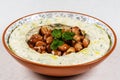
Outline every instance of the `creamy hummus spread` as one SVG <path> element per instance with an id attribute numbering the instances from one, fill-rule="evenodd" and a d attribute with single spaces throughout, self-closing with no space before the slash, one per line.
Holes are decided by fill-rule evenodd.
<path id="1" fill-rule="evenodd" d="M 43 64 L 56 65 L 73 65 L 80 64 L 84 63 L 89 62 L 96 59 L 101 57 L 106 54 L 106 53 L 110 47 L 110 40 L 107 33 L 104 29 L 99 26 L 100 25 L 94 24 L 84 23 L 80 21 L 71 19 L 69 18 L 57 18 L 54 20 L 50 19 L 34 21 L 30 23 L 26 23 L 21 26 L 16 28 L 11 34 L 9 40 L 9 46 L 15 54 L 21 57 L 31 61 Z M 30 35 L 33 35 L 30 33 L 32 29 L 32 33 L 34 34 L 36 33 L 37 35 L 38 31 L 33 29 L 37 29 L 37 27 L 43 25 L 51 24 L 55 23 L 60 23 L 71 26 L 76 26 L 80 27 L 80 29 L 85 31 L 90 40 L 90 42 L 87 48 L 85 48 L 79 52 L 75 53 L 73 53 L 63 56 L 59 56 L 51 54 L 46 54 L 48 53 L 42 54 L 41 54 L 32 49 L 28 46 L 27 42 L 26 42 Z M 42 21 L 44 22 L 41 24 L 38 23 Z"/>

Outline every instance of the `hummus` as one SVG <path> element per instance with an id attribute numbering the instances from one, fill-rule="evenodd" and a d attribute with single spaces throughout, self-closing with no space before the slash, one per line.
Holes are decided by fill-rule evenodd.
<path id="1" fill-rule="evenodd" d="M 49 19 L 34 21 L 30 23 L 26 23 L 16 28 L 11 34 L 9 40 L 9 46 L 12 51 L 17 55 L 28 60 L 39 63 L 43 64 L 56 65 L 73 65 L 85 63 L 99 58 L 106 54 L 110 47 L 110 40 L 108 36 L 107 32 L 105 32 L 105 30 L 96 24 L 91 24 L 83 22 L 76 20 L 75 20 L 68 18 L 56 18 L 55 20 L 48 18 Z M 71 26 L 76 26 L 80 27 L 80 29 L 85 31 L 90 40 L 90 42 L 87 48 L 85 48 L 79 52 L 75 53 L 73 53 L 63 56 L 59 56 L 51 54 L 46 54 L 48 53 L 42 54 L 41 54 L 37 52 L 29 47 L 26 41 L 28 37 L 28 35 L 33 35 L 28 33 L 31 32 L 31 29 L 33 34 L 38 33 L 39 32 L 33 29 L 37 29 L 37 27 L 43 25 L 52 24 L 54 23 L 60 23 Z M 38 23 L 42 21 L 44 22 L 41 24 Z"/>

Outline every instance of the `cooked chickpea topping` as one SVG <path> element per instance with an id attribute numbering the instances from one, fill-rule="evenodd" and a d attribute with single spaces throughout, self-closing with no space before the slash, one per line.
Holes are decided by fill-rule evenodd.
<path id="1" fill-rule="evenodd" d="M 64 44 L 60 46 L 57 48 L 61 51 L 66 51 L 70 46 L 68 44 Z"/>
<path id="2" fill-rule="evenodd" d="M 71 32 L 71 29 L 70 28 L 68 29 L 63 28 L 62 31 L 63 32 Z"/>
<path id="3" fill-rule="evenodd" d="M 50 30 L 46 27 L 42 26 L 40 29 L 40 31 L 42 34 L 43 35 L 50 35 L 51 34 L 51 30 Z"/>
<path id="4" fill-rule="evenodd" d="M 61 56 L 62 52 L 61 54 L 61 51 L 56 50 L 52 50 L 52 54 L 56 55 Z"/>
<path id="5" fill-rule="evenodd" d="M 38 34 L 33 34 L 35 35 L 32 35 L 29 41 L 31 43 L 36 43 L 38 41 L 42 40 L 42 36 Z"/>
<path id="6" fill-rule="evenodd" d="M 46 44 L 46 43 L 42 41 L 38 41 L 38 43 L 37 41 L 35 45 L 36 47 L 41 46 L 45 46 Z"/>
<path id="7" fill-rule="evenodd" d="M 86 37 L 85 33 L 86 35 L 85 31 L 83 31 L 78 27 L 77 26 L 73 27 L 69 27 L 65 28 L 66 25 L 58 24 L 53 24 L 51 29 L 51 25 L 44 26 L 40 27 L 39 32 L 39 34 L 33 34 L 30 38 L 27 43 L 28 43 L 29 47 L 33 49 L 41 54 L 43 53 L 47 53 L 60 56 L 67 55 L 71 53 L 78 52 L 87 47 L 88 47 L 88 46 L 90 42 L 90 40 Z M 53 29 L 54 27 L 58 26 L 56 27 L 60 26 L 58 27 L 62 26 L 64 28 L 60 29 L 55 29 L 57 28 Z M 47 27 L 49 26 L 50 28 Z"/>
<path id="8" fill-rule="evenodd" d="M 83 46 L 86 47 L 88 46 L 90 41 L 89 42 L 88 38 L 84 38 L 83 41 Z"/>
<path id="9" fill-rule="evenodd" d="M 72 38 L 76 41 L 79 41 L 83 38 L 81 36 L 77 34 L 78 35 L 76 35 Z"/>
<path id="10" fill-rule="evenodd" d="M 76 34 L 80 34 L 80 31 L 79 27 L 75 26 L 76 27 L 72 27 L 72 32 L 74 32 Z"/>
<path id="11" fill-rule="evenodd" d="M 40 53 L 44 53 L 46 48 L 44 47 L 46 46 L 41 46 L 37 47 L 34 47 L 35 50 Z"/>
<path id="12" fill-rule="evenodd" d="M 68 53 L 75 52 L 75 48 L 74 47 L 70 47 L 66 52 Z"/>
<path id="13" fill-rule="evenodd" d="M 65 52 L 64 51 L 63 55 L 66 55 L 71 53 Z"/>
<path id="14" fill-rule="evenodd" d="M 74 46 L 76 51 L 81 51 L 79 50 L 83 49 L 82 44 L 81 42 L 77 42 Z"/>
<path id="15" fill-rule="evenodd" d="M 53 38 L 54 37 L 50 36 L 46 38 L 46 43 L 48 44 L 52 43 L 53 39 Z"/>

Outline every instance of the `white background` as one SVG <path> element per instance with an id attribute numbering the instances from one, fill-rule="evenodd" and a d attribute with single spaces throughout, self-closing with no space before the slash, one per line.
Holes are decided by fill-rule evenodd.
<path id="1" fill-rule="evenodd" d="M 0 0 L 0 80 L 114 80 L 120 80 L 120 36 L 120 0 Z M 13 21 L 25 15 L 37 12 L 45 11 L 49 11 L 52 10 L 62 10 L 73 11 L 78 12 L 85 13 L 98 18 L 104 21 L 110 25 L 113 28 L 117 35 L 117 39 L 118 39 L 116 48 L 114 51 L 106 60 L 96 67 L 85 73 L 76 76 L 59 78 L 44 76 L 33 72 L 24 67 L 14 60 L 6 51 L 3 47 L 2 42 L 1 40 L 3 31 L 5 28 L 7 26 Z"/>

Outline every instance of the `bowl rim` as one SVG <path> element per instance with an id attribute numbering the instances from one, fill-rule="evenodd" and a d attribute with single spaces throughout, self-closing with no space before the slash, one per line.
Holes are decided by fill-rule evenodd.
<path id="1" fill-rule="evenodd" d="M 21 61 L 27 62 L 31 64 L 40 66 L 49 67 L 58 67 L 56 68 L 61 67 L 73 67 L 77 66 L 75 67 L 79 66 L 83 66 L 95 63 L 96 62 L 100 61 L 108 56 L 112 53 L 115 48 L 117 43 L 117 39 L 116 35 L 114 31 L 108 24 L 101 20 L 95 17 L 91 16 L 87 14 L 81 13 L 80 12 L 66 11 L 57 10 L 55 11 L 45 11 L 29 14 L 27 15 L 17 19 L 12 22 L 10 22 L 12 23 L 8 25 L 4 30 L 2 34 L 2 42 L 5 48 L 10 55 L 17 58 L 18 59 L 23 60 Z M 115 39 L 113 43 L 113 45 L 109 51 L 104 55 L 101 57 L 91 61 L 80 64 L 70 65 L 55 65 L 43 64 L 31 61 L 21 57 L 17 55 L 11 50 L 8 48 L 6 43 L 5 42 L 5 35 L 7 31 L 8 28 L 13 24 L 22 19 L 33 15 L 45 13 L 52 13 L 53 12 L 59 12 L 68 13 L 79 14 L 84 16 L 88 16 L 89 17 L 97 20 L 101 22 L 107 26 L 112 32 L 114 36 L 114 40 Z"/>

